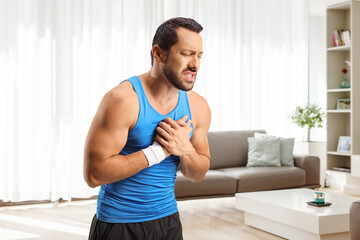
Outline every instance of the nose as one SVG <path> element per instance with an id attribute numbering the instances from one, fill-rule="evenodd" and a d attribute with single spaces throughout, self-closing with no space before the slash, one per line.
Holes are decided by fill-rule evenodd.
<path id="1" fill-rule="evenodd" d="M 192 58 L 191 62 L 189 63 L 189 67 L 190 69 L 194 69 L 195 71 L 199 71 L 198 70 L 200 67 L 200 58 L 196 55 L 195 54 Z"/>

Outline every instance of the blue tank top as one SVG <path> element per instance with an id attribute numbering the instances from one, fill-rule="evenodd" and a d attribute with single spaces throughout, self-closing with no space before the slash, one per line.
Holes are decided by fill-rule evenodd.
<path id="1" fill-rule="evenodd" d="M 100 221 L 115 223 L 127 223 L 148 221 L 164 217 L 172 214 L 178 212 L 174 191 L 175 180 L 179 162 L 179 156 L 171 155 L 160 163 L 144 169 L 131 177 L 112 183 L 101 186 L 97 201 L 97 217 Z M 186 91 L 179 90 L 179 94 L 177 106 L 167 115 L 163 115 L 157 112 L 150 104 L 146 96 L 139 77 L 134 76 L 124 81 L 130 81 L 138 97 L 139 103 L 139 113 L 137 122 L 133 128 L 129 131 L 127 142 L 123 149 L 119 154 L 124 155 L 130 154 L 146 148 L 152 144 L 156 133 L 155 129 L 160 122 L 167 117 L 177 120 L 186 115 L 191 119 L 191 114 Z M 191 132 L 190 137 L 191 138 L 193 132 Z"/>

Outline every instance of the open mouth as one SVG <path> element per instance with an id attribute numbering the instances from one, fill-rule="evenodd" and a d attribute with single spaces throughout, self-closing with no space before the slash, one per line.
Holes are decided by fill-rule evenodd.
<path id="1" fill-rule="evenodd" d="M 186 73 L 185 71 L 184 77 L 185 75 L 185 79 L 189 82 L 194 82 L 195 80 L 195 76 L 197 75 L 193 72 L 187 71 Z"/>

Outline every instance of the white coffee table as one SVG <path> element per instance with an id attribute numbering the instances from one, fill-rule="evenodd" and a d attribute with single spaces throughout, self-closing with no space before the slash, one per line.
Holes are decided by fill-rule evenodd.
<path id="1" fill-rule="evenodd" d="M 336 240 L 349 239 L 349 210 L 351 203 L 358 199 L 327 193 L 325 193 L 326 201 L 333 204 L 327 207 L 319 207 L 309 206 L 306 202 L 314 200 L 314 190 L 302 189 L 294 189 L 241 193 L 236 194 L 236 208 L 244 211 L 244 220 L 246 224 L 288 239 L 295 240 L 331 239 Z"/>

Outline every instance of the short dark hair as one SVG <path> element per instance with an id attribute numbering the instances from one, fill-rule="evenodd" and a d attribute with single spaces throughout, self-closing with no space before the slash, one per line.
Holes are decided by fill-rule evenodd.
<path id="1" fill-rule="evenodd" d="M 177 28 L 182 27 L 195 32 L 200 33 L 203 29 L 203 27 L 197 22 L 193 19 L 189 18 L 177 17 L 168 20 L 161 24 L 156 31 L 156 32 L 153 39 L 152 46 L 153 48 L 156 44 L 157 45 L 162 49 L 166 51 L 170 50 L 170 47 L 178 42 L 178 39 L 176 31 Z M 151 50 L 151 65 L 153 65 L 154 58 Z"/>

